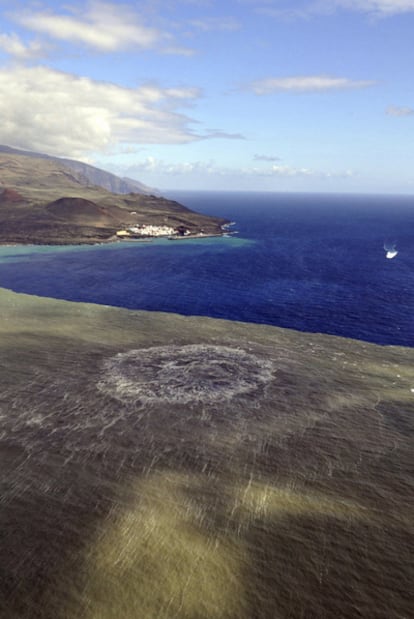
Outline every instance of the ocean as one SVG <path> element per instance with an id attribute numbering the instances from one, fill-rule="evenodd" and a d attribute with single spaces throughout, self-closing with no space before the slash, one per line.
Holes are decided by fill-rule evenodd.
<path id="1" fill-rule="evenodd" d="M 236 235 L 198 240 L 134 242 L 72 247 L 2 247 L 0 253 L 0 619 L 382 619 L 413 618 L 414 481 L 413 476 L 414 399 L 413 346 L 414 211 L 412 198 L 396 197 L 178 192 L 170 195 L 190 207 L 235 220 Z M 346 335 L 351 339 L 331 337 L 316 332 Z M 127 311 L 122 308 L 161 310 L 151 312 Z M 95 302 L 91 304 L 63 302 L 59 299 Z M 19 295 L 2 287 L 39 296 Z M 405 346 L 377 346 L 367 341 Z"/>
<path id="2" fill-rule="evenodd" d="M 342 336 L 383 344 L 414 346 L 414 197 L 400 196 L 292 194 L 237 192 L 167 192 L 168 196 L 197 211 L 225 217 L 236 223 L 230 230 L 238 232 L 228 237 L 174 242 L 163 240 L 146 243 L 127 242 L 89 247 L 3 247 L 0 251 L 0 285 L 15 291 L 56 298 L 122 307 L 228 319 Z"/>

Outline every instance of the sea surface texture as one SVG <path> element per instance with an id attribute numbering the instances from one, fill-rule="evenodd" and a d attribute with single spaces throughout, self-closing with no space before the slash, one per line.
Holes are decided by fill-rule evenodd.
<path id="1" fill-rule="evenodd" d="M 414 389 L 414 348 L 384 347 L 360 341 L 244 323 L 51 300 L 0 290 L 0 619 L 412 619 L 413 609 L 414 488 L 413 483 Z"/>
<path id="2" fill-rule="evenodd" d="M 225 217 L 237 224 L 230 229 L 239 233 L 227 238 L 173 241 L 163 240 L 150 243 L 122 242 L 105 246 L 60 248 L 4 247 L 0 249 L 0 285 L 18 291 L 44 296 L 123 307 L 221 318 L 273 325 L 306 331 L 340 335 L 381 344 L 414 346 L 414 198 L 398 196 L 357 196 L 215 192 L 176 192 L 169 195 L 195 210 Z"/>
<path id="3" fill-rule="evenodd" d="M 118 243 L 86 247 L 2 247 L 0 251 L 0 388 L 0 619 L 411 619 L 414 615 L 414 327 L 414 207 L 412 198 L 191 193 L 173 195 L 188 206 L 236 221 L 234 236 L 193 240 Z"/>

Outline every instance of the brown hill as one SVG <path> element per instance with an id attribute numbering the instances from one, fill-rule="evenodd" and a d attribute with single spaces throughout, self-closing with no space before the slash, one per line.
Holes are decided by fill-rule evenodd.
<path id="1" fill-rule="evenodd" d="M 124 195 L 116 194 L 94 185 L 86 185 L 83 175 L 70 169 L 58 160 L 0 152 L 0 186 L 5 188 L 0 196 L 0 243 L 28 243 L 47 244 L 90 243 L 111 240 L 119 229 L 132 225 L 147 224 L 177 226 L 181 225 L 193 232 L 219 233 L 225 220 L 198 214 L 175 202 L 158 196 L 133 193 Z"/>
<path id="2" fill-rule="evenodd" d="M 52 216 L 65 222 L 80 225 L 109 226 L 119 225 L 122 219 L 121 217 L 116 217 L 114 212 L 112 212 L 107 208 L 100 206 L 92 201 L 77 197 L 73 198 L 69 197 L 64 197 L 48 204 L 45 208 Z M 122 209 L 117 209 L 120 215 L 122 215 Z M 114 207 L 113 211 L 118 207 Z"/>

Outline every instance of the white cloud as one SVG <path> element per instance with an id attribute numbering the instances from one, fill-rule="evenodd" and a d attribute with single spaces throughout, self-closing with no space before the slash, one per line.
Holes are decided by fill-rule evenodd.
<path id="1" fill-rule="evenodd" d="M 216 130 L 208 130 L 205 136 L 203 136 L 203 139 L 216 139 L 245 140 L 246 138 L 243 134 L 239 133 L 230 133 L 222 131 Z"/>
<path id="2" fill-rule="evenodd" d="M 250 178 L 257 177 L 298 178 L 298 177 L 323 179 L 332 178 L 346 178 L 354 175 L 352 171 L 348 170 L 343 172 L 337 173 L 326 172 L 310 168 L 303 167 L 272 165 L 264 168 L 255 166 L 237 167 L 227 167 L 219 165 L 212 161 L 179 162 L 169 163 L 157 158 L 150 156 L 123 170 L 121 174 L 129 176 L 139 176 L 145 174 L 153 174 L 159 176 L 200 176 L 231 177 L 235 178 L 239 177 Z"/>
<path id="3" fill-rule="evenodd" d="M 257 12 L 271 17 L 292 19 L 297 18 L 308 18 L 313 15 L 328 15 L 333 13 L 340 9 L 363 13 L 380 17 L 385 17 L 400 14 L 414 12 L 414 0 L 310 0 L 306 2 L 296 0 L 295 2 L 276 0 L 262 0 L 259 2 L 252 0 Z"/>
<path id="4" fill-rule="evenodd" d="M 176 110 L 198 96 L 199 92 L 192 88 L 163 89 L 152 85 L 142 86 L 134 89 L 64 73 L 44 67 L 21 67 L 0 70 L 0 143 L 31 150 L 43 151 L 51 154 L 75 157 L 125 144 L 151 144 L 158 143 L 169 144 L 186 143 L 204 137 L 196 134 L 190 128 L 192 120 Z"/>
<path id="5" fill-rule="evenodd" d="M 127 172 L 131 174 L 131 170 L 135 171 L 171 175 L 185 175 L 197 173 L 201 173 L 205 175 L 217 174 L 218 169 L 213 162 L 202 162 L 198 161 L 169 163 L 159 159 L 149 156 L 142 161 L 134 164 Z"/>
<path id="6" fill-rule="evenodd" d="M 287 1 L 285 7 L 282 2 L 277 2 L 276 5 L 272 2 L 256 5 L 256 12 L 265 16 L 290 20 L 291 19 L 304 19 L 315 13 L 325 12 L 322 8 L 319 3 L 316 5 L 308 2 L 303 4 L 288 2 Z"/>
<path id="7" fill-rule="evenodd" d="M 353 170 L 348 170 L 337 172 L 330 172 L 304 167 L 296 167 L 287 165 L 283 166 L 277 165 L 272 165 L 269 169 L 264 172 L 264 176 L 289 177 L 287 178 L 298 177 L 326 179 L 333 178 L 348 178 L 354 176 Z"/>
<path id="8" fill-rule="evenodd" d="M 86 46 L 102 52 L 111 52 L 132 49 L 159 49 L 167 53 L 190 54 L 191 50 L 183 47 L 174 45 L 173 38 L 169 33 L 145 25 L 135 12 L 131 8 L 121 4 L 113 4 L 97 0 L 90 0 L 81 14 L 74 10 L 69 14 L 59 14 L 48 11 L 32 11 L 28 10 L 14 15 L 14 19 L 21 25 L 30 30 L 56 39 Z"/>
<path id="9" fill-rule="evenodd" d="M 177 45 L 171 45 L 160 48 L 158 51 L 164 54 L 173 55 L 178 55 L 190 57 L 196 55 L 196 50 L 191 48 Z"/>
<path id="10" fill-rule="evenodd" d="M 232 17 L 207 17 L 199 19 L 190 21 L 189 24 L 199 30 L 206 32 L 213 31 L 235 31 L 240 30 L 241 26 L 239 21 Z"/>
<path id="11" fill-rule="evenodd" d="M 303 176 L 307 177 L 312 176 L 321 176 L 321 173 L 311 169 L 307 168 L 297 168 L 289 166 L 285 166 L 273 165 L 268 172 L 268 175 L 280 176 L 285 177 L 294 177 Z"/>
<path id="12" fill-rule="evenodd" d="M 302 93 L 364 88 L 374 85 L 375 81 L 363 80 L 353 80 L 345 78 L 331 76 L 317 75 L 315 76 L 297 76 L 278 78 L 268 78 L 254 81 L 247 85 L 247 89 L 252 91 L 258 95 L 263 95 L 280 92 L 285 92 Z"/>
<path id="13" fill-rule="evenodd" d="M 254 156 L 254 160 L 259 161 L 272 162 L 279 161 L 282 159 L 281 158 L 276 156 L 268 155 L 255 154 Z"/>
<path id="14" fill-rule="evenodd" d="M 335 0 L 335 4 L 342 7 L 362 12 L 372 13 L 383 16 L 387 16 L 401 13 L 414 12 L 414 0 Z"/>
<path id="15" fill-rule="evenodd" d="M 386 110 L 386 114 L 391 116 L 402 117 L 414 115 L 414 109 L 409 107 L 391 106 L 389 106 Z"/>
<path id="16" fill-rule="evenodd" d="M 22 60 L 23 61 L 38 58 L 47 54 L 48 50 L 48 47 L 39 41 L 35 40 L 30 42 L 26 45 L 17 34 L 13 33 L 9 34 L 0 34 L 0 48 L 9 55 L 18 60 Z"/>

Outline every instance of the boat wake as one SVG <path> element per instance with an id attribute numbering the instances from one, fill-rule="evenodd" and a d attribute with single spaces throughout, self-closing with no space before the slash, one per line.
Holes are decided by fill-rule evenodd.
<path id="1" fill-rule="evenodd" d="M 393 242 L 385 242 L 384 245 L 384 249 L 386 252 L 386 257 L 387 259 L 391 259 L 395 258 L 398 254 L 398 250 L 396 248 L 396 244 Z"/>

